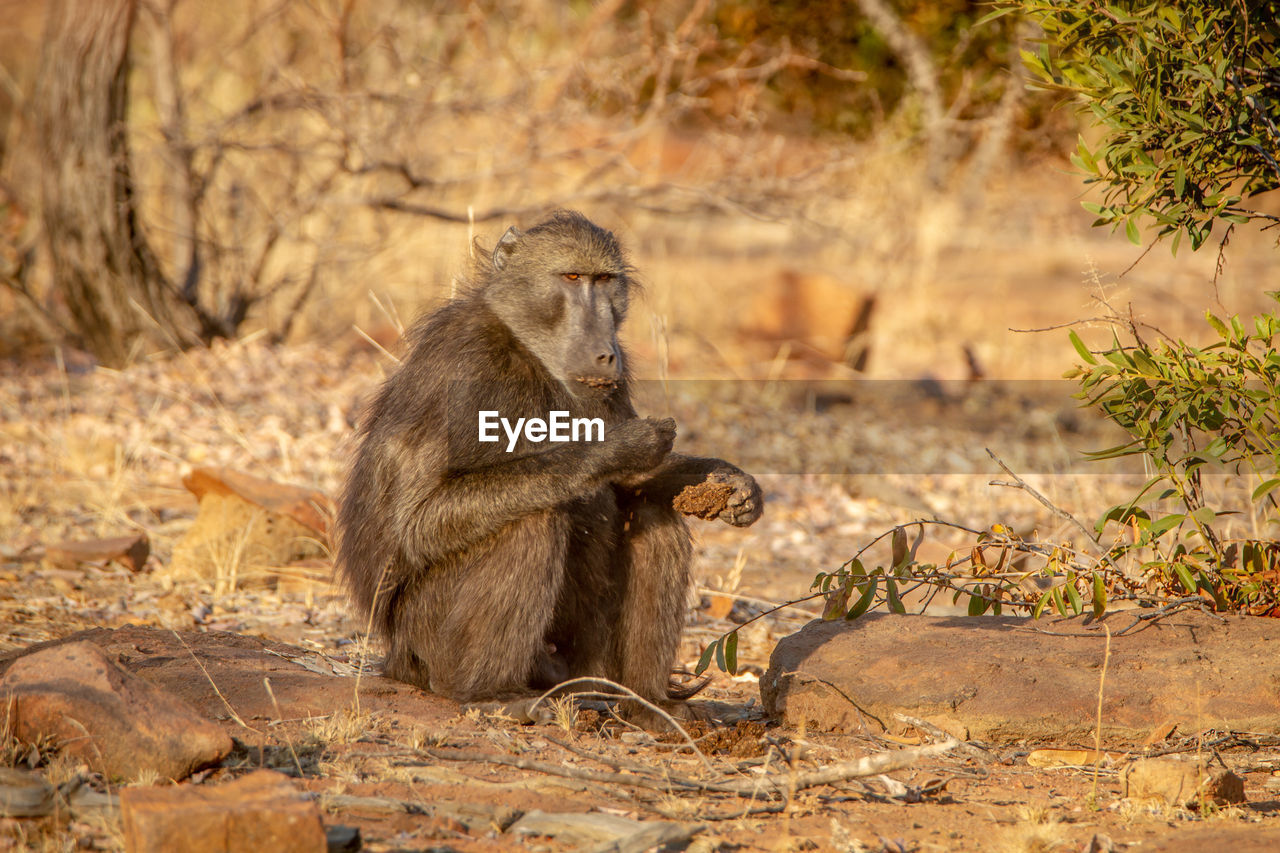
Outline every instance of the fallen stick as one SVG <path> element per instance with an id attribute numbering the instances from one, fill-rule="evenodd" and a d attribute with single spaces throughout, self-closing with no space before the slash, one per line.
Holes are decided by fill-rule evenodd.
<path id="1" fill-rule="evenodd" d="M 763 794 L 783 796 L 806 788 L 880 774 L 913 766 L 921 759 L 944 753 L 960 746 L 962 742 L 953 737 L 944 742 L 916 748 L 882 753 L 799 773 L 777 774 L 744 780 L 702 781 L 671 774 L 657 776 L 591 771 L 504 754 L 452 749 L 423 749 L 420 753 L 434 759 L 498 764 L 586 781 L 603 782 L 668 792 L 675 788 L 697 793 L 723 793 L 746 797 L 757 797 Z"/>

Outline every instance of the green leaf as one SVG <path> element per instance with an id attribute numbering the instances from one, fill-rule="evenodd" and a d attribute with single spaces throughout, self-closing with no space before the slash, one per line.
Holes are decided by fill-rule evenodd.
<path id="1" fill-rule="evenodd" d="M 737 675 L 737 656 L 738 632 L 735 630 L 726 637 L 724 644 L 724 670 L 731 675 Z"/>
<path id="2" fill-rule="evenodd" d="M 1051 600 L 1051 592 L 1047 591 L 1040 596 L 1033 608 L 1032 613 L 1032 619 L 1039 619 L 1045 607 Z"/>
<path id="3" fill-rule="evenodd" d="M 1225 340 L 1229 340 L 1231 336 L 1230 332 L 1225 324 L 1210 311 L 1206 311 L 1206 319 L 1210 326 Z"/>
<path id="4" fill-rule="evenodd" d="M 1082 602 L 1081 597 L 1073 581 L 1069 581 L 1064 587 L 1067 598 L 1074 615 L 1079 615 L 1082 611 Z"/>
<path id="5" fill-rule="evenodd" d="M 1196 510 L 1191 514 L 1191 518 L 1200 524 L 1206 526 L 1210 525 L 1215 521 L 1217 514 L 1213 508 L 1205 506 Z"/>
<path id="6" fill-rule="evenodd" d="M 1102 573 L 1096 571 L 1093 576 L 1093 613 L 1095 618 L 1101 617 L 1106 610 L 1107 600 L 1106 586 Z"/>
<path id="7" fill-rule="evenodd" d="M 715 645 L 715 658 L 718 668 L 722 671 L 727 671 L 727 667 L 725 657 L 725 638 L 721 638 Z"/>
<path id="8" fill-rule="evenodd" d="M 878 589 L 879 577 L 873 576 L 864 583 L 863 587 L 863 591 L 857 602 L 848 611 L 844 617 L 846 621 L 851 621 L 856 619 L 865 613 L 869 608 Z"/>
<path id="9" fill-rule="evenodd" d="M 906 613 L 905 607 L 902 603 L 898 594 L 896 582 L 891 578 L 886 578 L 886 594 L 887 602 L 891 611 L 901 615 Z"/>
<path id="10" fill-rule="evenodd" d="M 1172 567 L 1178 579 L 1184 588 L 1189 593 L 1194 593 L 1197 587 L 1196 582 L 1185 564 L 1181 562 L 1174 562 Z"/>
<path id="11" fill-rule="evenodd" d="M 706 647 L 700 657 L 695 669 L 695 675 L 701 675 L 709 666 L 713 657 L 717 654 L 717 650 L 722 640 L 717 639 L 716 641 Z"/>
<path id="12" fill-rule="evenodd" d="M 1060 615 L 1067 618 L 1069 614 L 1063 600 L 1061 587 L 1055 586 L 1050 591 L 1051 600 Z"/>
<path id="13" fill-rule="evenodd" d="M 1141 452 L 1141 448 L 1136 440 L 1122 445 L 1119 445 L 1098 451 L 1085 451 L 1084 454 L 1090 460 L 1098 461 L 1132 455 L 1135 455 Z"/>
<path id="14" fill-rule="evenodd" d="M 967 609 L 968 616 L 980 616 L 987 610 L 989 603 L 985 598 L 980 595 L 975 593 L 971 593 Z"/>
<path id="15" fill-rule="evenodd" d="M 1140 234 L 1136 223 L 1134 219 L 1131 217 L 1125 220 L 1125 227 L 1126 235 L 1130 242 L 1138 246 L 1141 242 Z"/>
<path id="16" fill-rule="evenodd" d="M 1085 362 L 1094 366 L 1098 362 L 1074 330 L 1069 331 L 1069 339 L 1079 355 Z"/>
<path id="17" fill-rule="evenodd" d="M 1148 528 L 1148 541 L 1153 541 L 1167 531 L 1176 527 L 1184 522 L 1186 517 L 1182 514 L 1173 513 L 1169 515 L 1163 516 L 1152 522 Z"/>
<path id="18" fill-rule="evenodd" d="M 1014 7 L 1010 6 L 998 8 L 978 19 L 973 26 L 978 27 L 1019 10 Z"/>
<path id="19" fill-rule="evenodd" d="M 1256 502 L 1267 496 L 1271 492 L 1280 487 L 1280 478 L 1274 478 L 1264 482 L 1255 489 L 1251 496 L 1251 500 Z"/>

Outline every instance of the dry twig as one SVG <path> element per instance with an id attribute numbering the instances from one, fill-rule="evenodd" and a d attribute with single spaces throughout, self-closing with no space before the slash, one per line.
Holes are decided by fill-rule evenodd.
<path id="1" fill-rule="evenodd" d="M 991 485 L 997 485 L 1021 489 L 1056 515 L 1072 524 L 1082 532 L 1090 542 L 1097 546 L 1101 547 L 1096 535 L 1087 527 L 1070 513 L 1054 504 L 1042 494 L 1019 477 L 997 456 L 988 448 L 984 448 L 992 460 L 1009 476 L 1016 482 L 1011 484 L 1000 481 L 991 481 Z"/>

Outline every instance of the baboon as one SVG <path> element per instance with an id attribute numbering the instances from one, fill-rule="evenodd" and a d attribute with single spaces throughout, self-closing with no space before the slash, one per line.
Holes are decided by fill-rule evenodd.
<path id="1" fill-rule="evenodd" d="M 764 500 L 754 478 L 725 461 L 671 453 L 676 431 L 674 420 L 638 418 L 630 400 L 627 359 L 618 337 L 635 274 L 615 237 L 576 212 L 561 211 L 523 233 L 511 227 L 491 252 L 481 252 L 460 295 L 420 320 L 408 333 L 409 354 L 376 394 L 363 418 L 338 517 L 340 572 L 360 612 L 385 643 L 387 675 L 463 702 L 515 697 L 578 676 L 610 677 L 652 701 L 684 700 L 692 693 L 671 679 L 685 614 L 691 547 L 686 521 L 672 508 L 673 498 L 684 487 L 712 480 L 734 487 L 719 518 L 740 527 L 759 518 Z M 485 411 L 514 423 L 559 412 L 604 422 L 602 441 L 542 442 L 534 429 L 481 442 L 479 424 Z"/>

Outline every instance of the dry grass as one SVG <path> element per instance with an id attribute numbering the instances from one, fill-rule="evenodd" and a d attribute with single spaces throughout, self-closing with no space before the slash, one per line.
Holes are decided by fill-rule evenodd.
<path id="1" fill-rule="evenodd" d="M 348 744 L 356 741 L 377 727 L 376 715 L 366 712 L 360 712 L 352 708 L 347 708 L 324 717 L 308 720 L 307 729 L 311 743 L 315 745 Z"/>
<path id="2" fill-rule="evenodd" d="M 1072 846 L 1072 841 L 1066 830 L 1047 810 L 1033 806 L 1018 808 L 1019 822 L 1004 833 L 1000 849 L 1006 853 L 1054 853 L 1068 849 Z"/>

